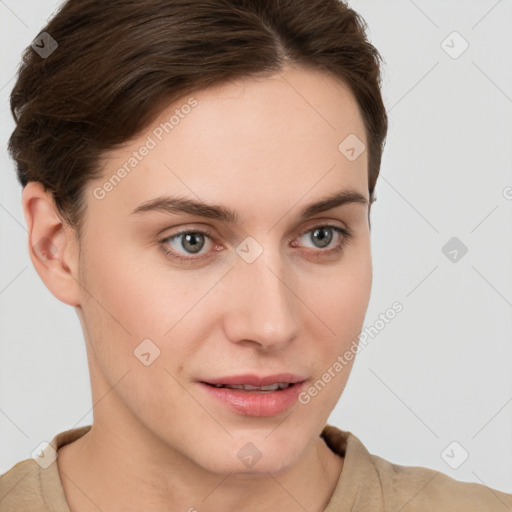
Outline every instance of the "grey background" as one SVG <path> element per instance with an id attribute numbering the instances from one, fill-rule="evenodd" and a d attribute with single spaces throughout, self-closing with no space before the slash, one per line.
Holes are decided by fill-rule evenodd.
<path id="1" fill-rule="evenodd" d="M 330 422 L 357 435 L 371 452 L 398 464 L 430 467 L 460 480 L 478 482 L 512 494 L 512 199 L 512 150 L 512 0 L 388 0 L 353 0 L 349 3 L 368 21 L 370 38 L 385 59 L 383 94 L 390 118 L 390 128 L 372 214 L 373 291 L 364 326 L 370 326 L 397 300 L 405 308 L 370 341 L 359 354 L 344 394 L 330 417 Z M 92 423 L 92 407 L 85 347 L 79 322 L 73 309 L 55 299 L 42 283 L 29 260 L 25 223 L 21 206 L 21 189 L 4 146 L 13 127 L 7 101 L 22 50 L 34 39 L 59 2 L 47 0 L 0 0 L 0 389 L 0 474 L 29 456 L 41 441 L 49 441 L 60 431 Z M 440 249 L 455 236 L 469 249 L 457 262 L 450 261 Z M 449 35 L 456 30 L 470 45 L 457 59 L 445 52 L 460 52 L 462 39 Z M 455 464 L 464 449 L 470 457 L 455 470 L 445 460 Z M 443 452 L 455 440 L 458 444 L 453 451 Z"/>

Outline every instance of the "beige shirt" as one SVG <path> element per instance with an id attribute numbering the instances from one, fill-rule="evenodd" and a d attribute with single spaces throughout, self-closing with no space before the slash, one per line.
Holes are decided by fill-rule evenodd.
<path id="1" fill-rule="evenodd" d="M 440 472 L 422 467 L 402 466 L 394 464 L 378 456 L 369 453 L 360 440 L 350 432 L 340 430 L 334 426 L 326 425 L 321 435 L 329 447 L 337 454 L 344 456 L 344 465 L 337 485 L 325 512 L 484 512 L 512 512 L 512 494 L 503 493 L 480 484 L 460 482 Z M 0 512 L 70 512 L 55 461 L 44 470 L 33 458 L 18 463 L 0 477 Z M 50 444 L 56 450 L 84 435 L 92 427 L 90 425 L 65 431 L 55 436 Z"/>

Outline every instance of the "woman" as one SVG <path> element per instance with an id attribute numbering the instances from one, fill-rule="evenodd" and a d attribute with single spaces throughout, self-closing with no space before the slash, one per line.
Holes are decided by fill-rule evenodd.
<path id="1" fill-rule="evenodd" d="M 501 502 L 512 508 L 512 496 L 475 484 L 463 483 L 426 468 L 398 466 L 368 452 L 356 436 L 326 423 L 347 382 L 354 357 L 348 356 L 361 330 L 371 291 L 370 211 L 387 129 L 387 118 L 380 91 L 379 52 L 367 41 L 362 18 L 338 0 L 213 1 L 146 0 L 69 0 L 28 48 L 10 100 L 17 125 L 10 140 L 10 151 L 17 164 L 32 261 L 44 284 L 59 300 L 76 308 L 86 341 L 94 408 L 94 424 L 58 434 L 40 457 L 20 462 L 0 478 L 0 510 L 124 510 L 170 511 L 281 510 L 291 511 L 496 510 Z"/>

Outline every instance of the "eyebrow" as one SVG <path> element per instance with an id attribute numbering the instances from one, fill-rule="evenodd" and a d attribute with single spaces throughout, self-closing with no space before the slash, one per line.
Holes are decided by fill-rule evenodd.
<path id="1" fill-rule="evenodd" d="M 182 213 L 194 215 L 211 219 L 230 224 L 236 224 L 240 222 L 240 218 L 237 212 L 225 207 L 221 205 L 209 204 L 184 197 L 176 196 L 159 196 L 159 197 L 146 201 L 134 209 L 130 215 L 137 215 L 151 211 L 160 211 L 166 213 Z M 367 205 L 368 201 L 364 196 L 355 190 L 351 189 L 347 189 L 335 193 L 303 207 L 299 214 L 299 220 L 302 221 L 314 215 L 334 208 L 346 204 L 358 204 Z"/>

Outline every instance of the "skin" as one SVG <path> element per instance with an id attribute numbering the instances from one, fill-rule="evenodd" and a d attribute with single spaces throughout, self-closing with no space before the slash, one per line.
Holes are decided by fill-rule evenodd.
<path id="1" fill-rule="evenodd" d="M 345 367 L 306 405 L 298 403 L 285 413 L 269 417 L 250 417 L 232 411 L 202 391 L 196 380 L 247 373 L 268 375 L 287 371 L 307 376 L 311 385 L 349 348 L 361 330 L 370 297 L 372 274 L 368 204 L 348 203 L 299 222 L 298 213 L 303 206 L 348 187 L 369 199 L 366 152 L 351 162 L 337 149 L 342 139 L 354 133 L 367 145 L 363 121 L 352 93 L 342 83 L 320 72 L 292 66 L 269 78 L 239 80 L 194 93 L 198 105 L 101 201 L 93 196 L 94 188 L 100 186 L 145 142 L 147 135 L 190 97 L 169 106 L 140 136 L 105 156 L 103 177 L 88 184 L 84 239 L 77 243 L 73 230 L 60 219 L 51 196 L 37 183 L 28 183 L 23 192 L 23 207 L 28 228 L 30 253 L 36 270 L 54 297 L 76 308 L 86 340 L 94 407 L 94 424 L 89 434 L 59 450 L 57 463 L 65 494 L 72 511 L 212 511 L 325 510 L 343 469 L 343 458 L 333 453 L 319 436 L 346 384 L 352 365 Z M 143 202 L 165 194 L 177 194 L 232 208 L 242 217 L 236 226 L 187 214 L 151 212 L 136 216 L 129 213 Z M 198 256 L 176 241 L 165 244 L 179 254 L 199 259 L 186 265 L 163 254 L 161 241 L 183 229 L 209 229 L 213 239 L 206 238 Z M 328 224 L 348 228 L 353 232 L 342 252 L 327 257 L 309 229 Z M 263 253 L 250 265 L 234 250 L 249 235 L 263 247 Z M 133 352 L 147 337 L 160 349 L 160 356 L 145 367 Z M 249 441 L 263 454 L 255 466 L 246 467 L 236 454 Z M 331 249 L 344 236 L 332 231 Z"/>

